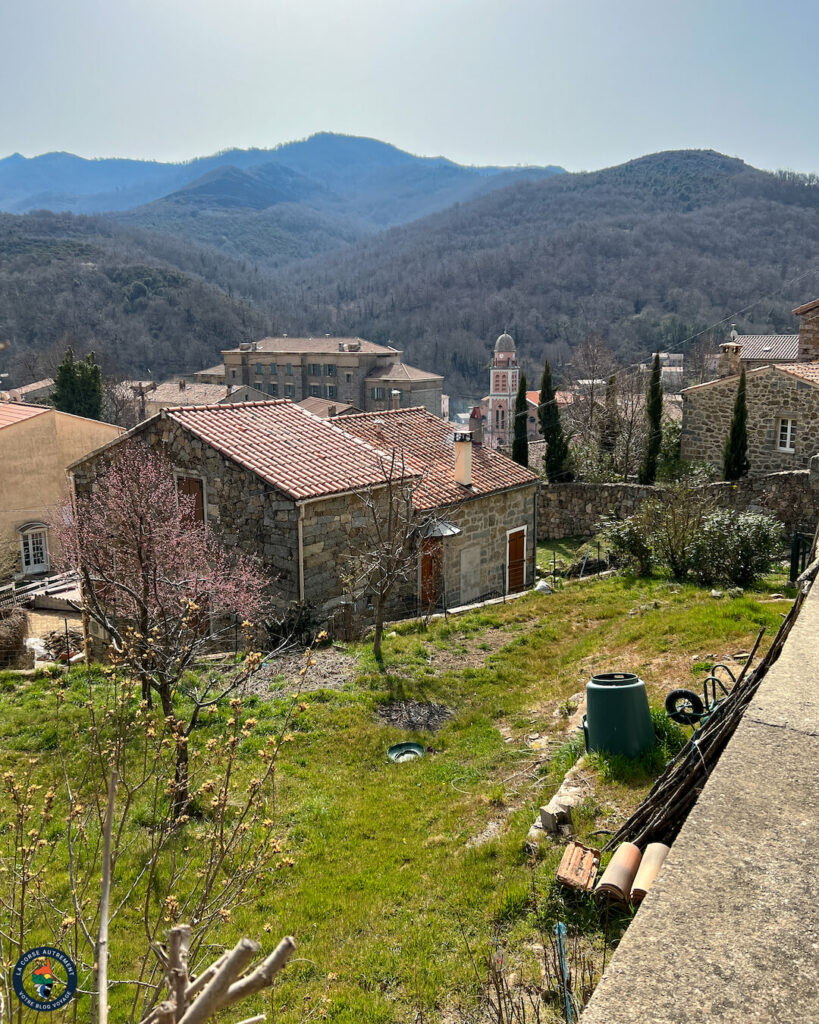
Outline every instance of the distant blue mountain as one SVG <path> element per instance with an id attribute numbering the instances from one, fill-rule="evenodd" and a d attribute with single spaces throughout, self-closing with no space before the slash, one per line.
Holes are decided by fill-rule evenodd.
<path id="1" fill-rule="evenodd" d="M 90 213 L 132 210 L 168 196 L 204 209 L 210 197 L 218 210 L 226 203 L 232 208 L 261 209 L 269 195 L 270 203 L 328 201 L 331 193 L 353 204 L 352 216 L 367 218 L 371 207 L 377 223 L 399 223 L 484 190 L 488 182 L 497 179 L 499 186 L 508 174 L 525 173 L 542 177 L 562 171 L 558 167 L 532 168 L 520 173 L 513 169 L 463 167 L 441 157 L 421 158 L 374 139 L 322 133 L 270 149 L 233 149 L 182 163 L 164 163 L 126 159 L 86 159 L 58 151 L 27 159 L 18 154 L 0 160 L 0 210 L 21 213 L 36 209 Z M 385 216 L 385 202 L 388 206 L 396 190 L 397 217 Z M 270 169 L 274 165 L 288 169 L 277 177 Z M 220 177 L 208 177 L 229 168 L 231 173 Z"/>

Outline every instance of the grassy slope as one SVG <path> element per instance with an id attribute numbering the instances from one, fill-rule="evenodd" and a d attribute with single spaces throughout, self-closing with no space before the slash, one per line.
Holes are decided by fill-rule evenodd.
<path id="1" fill-rule="evenodd" d="M 339 1023 L 409 1021 L 421 1005 L 428 1021 L 470 997 L 475 985 L 461 929 L 476 952 L 483 955 L 496 928 L 506 937 L 512 962 L 523 956 L 537 937 L 528 894 L 534 883 L 544 896 L 548 921 L 557 914 L 593 936 L 598 923 L 585 904 L 568 906 L 549 885 L 561 848 L 548 843 L 535 867 L 521 846 L 537 809 L 558 786 L 566 763 L 535 767 L 535 758 L 523 741 L 528 733 L 559 728 L 558 703 L 581 689 L 593 670 L 631 669 L 645 678 L 655 704 L 669 688 L 702 678 L 705 665 L 693 655 L 732 653 L 748 647 L 762 624 L 772 637 L 786 603 L 768 600 L 766 592 L 718 602 L 697 588 L 617 578 L 525 598 L 424 627 L 404 626 L 386 640 L 383 674 L 365 647 L 352 648 L 360 654 L 360 677 L 347 691 L 310 693 L 306 710 L 299 715 L 277 772 L 277 814 L 294 868 L 274 874 L 264 902 L 236 913 L 225 942 L 242 933 L 271 940 L 286 932 L 297 936 L 298 956 L 272 997 L 279 1023 L 301 1020 L 310 1011 Z M 48 728 L 36 714 L 48 683 L 7 678 L 6 691 L 0 693 L 0 746 L 4 768 L 48 746 Z M 396 698 L 441 701 L 456 714 L 436 736 L 402 733 L 375 720 L 377 702 Z M 650 780 L 600 784 L 585 808 L 583 833 L 607 824 L 638 800 Z M 388 744 L 410 737 L 434 745 L 438 752 L 417 762 L 390 766 L 384 756 Z M 140 930 L 125 935 L 122 925 L 114 937 L 116 975 L 122 976 Z M 255 702 L 260 735 L 275 729 L 284 701 Z M 499 835 L 472 849 L 465 844 L 495 821 Z M 252 772 L 256 737 L 248 741 L 248 773 Z"/>

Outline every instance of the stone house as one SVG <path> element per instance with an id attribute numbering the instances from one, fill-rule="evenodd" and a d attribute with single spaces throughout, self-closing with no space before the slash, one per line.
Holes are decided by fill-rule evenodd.
<path id="1" fill-rule="evenodd" d="M 746 372 L 748 421 L 747 428 L 750 472 L 755 475 L 808 468 L 811 457 L 819 452 L 819 362 L 766 365 Z M 705 461 L 721 470 L 723 461 L 723 448 L 729 432 L 739 380 L 739 376 L 730 376 L 688 388 L 683 391 L 682 459 L 693 461 Z"/>
<path id="2" fill-rule="evenodd" d="M 2 469 L 2 486 L 0 490 L 0 582 L 47 574 L 56 551 L 48 522 L 51 511 L 67 497 L 69 492 L 67 467 L 77 459 L 116 438 L 123 432 L 121 427 L 57 411 L 50 407 L 16 402 L 0 403 L 0 465 Z"/>
<path id="3" fill-rule="evenodd" d="M 792 312 L 799 320 L 798 333 L 779 335 L 740 335 L 733 327 L 729 340 L 721 345 L 717 365 L 717 372 L 720 377 L 738 374 L 742 368 L 749 370 L 763 366 L 813 362 L 819 359 L 819 298 L 795 308 Z"/>
<path id="4" fill-rule="evenodd" d="M 292 338 L 286 337 L 266 338 L 223 351 L 223 364 L 208 368 L 194 375 L 201 382 L 252 386 L 269 397 L 290 399 L 297 403 L 307 398 L 320 398 L 331 402 L 351 405 L 366 411 L 391 409 L 396 399 L 400 408 L 422 406 L 441 417 L 443 377 L 403 363 L 401 350 L 357 338 Z"/>
<path id="5" fill-rule="evenodd" d="M 124 438 L 137 438 L 168 453 L 181 489 L 195 498 L 199 514 L 212 525 L 225 543 L 259 555 L 270 574 L 283 607 L 298 601 L 308 606 L 318 625 L 350 609 L 342 575 L 350 557 L 352 538 L 371 526 L 361 494 L 385 494 L 385 470 L 400 447 L 404 476 L 415 487 L 413 503 L 426 532 L 418 540 L 418 573 L 396 597 L 396 611 L 415 611 L 419 604 L 459 603 L 480 598 L 490 590 L 520 590 L 534 582 L 537 477 L 503 457 L 472 444 L 470 435 L 453 434 L 453 427 L 421 408 L 322 420 L 292 402 L 278 400 L 262 403 L 169 408 L 131 430 Z M 87 494 L 115 445 L 109 445 L 71 466 L 76 492 Z M 355 610 L 365 618 L 367 608 Z"/>

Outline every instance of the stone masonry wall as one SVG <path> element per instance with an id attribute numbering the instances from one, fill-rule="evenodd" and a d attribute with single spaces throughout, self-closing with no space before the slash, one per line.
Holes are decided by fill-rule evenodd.
<path id="1" fill-rule="evenodd" d="M 505 593 L 508 549 L 507 532 L 526 526 L 525 570 L 524 577 L 526 585 L 533 583 L 531 566 L 534 550 L 536 484 L 471 500 L 443 514 L 443 518 L 459 527 L 462 532 L 457 536 L 444 538 L 444 574 L 447 608 L 470 603 L 488 595 L 499 595 Z"/>
<path id="2" fill-rule="evenodd" d="M 807 468 L 810 458 L 819 451 L 819 388 L 771 367 L 747 374 L 748 446 L 751 474 L 758 475 Z M 689 461 L 703 461 L 721 469 L 725 441 L 728 436 L 738 384 L 737 377 L 723 380 L 683 391 L 682 459 Z M 782 418 L 796 419 L 795 452 L 778 450 L 778 421 Z"/>
<path id="3" fill-rule="evenodd" d="M 544 484 L 540 492 L 538 512 L 538 540 L 546 540 L 569 536 L 591 536 L 603 516 L 611 512 L 619 518 L 625 518 L 635 513 L 645 499 L 663 493 L 662 487 L 651 487 L 634 484 L 573 483 L 561 484 Z M 813 528 L 819 523 L 819 455 L 811 461 L 811 469 L 776 473 L 755 477 L 749 476 L 734 483 L 720 482 L 710 485 L 711 492 L 721 504 L 732 509 L 769 512 L 783 522 L 788 530 L 801 526 Z"/>
<path id="4" fill-rule="evenodd" d="M 159 419 L 140 432 L 139 439 L 166 452 L 176 470 L 203 479 L 208 522 L 225 545 L 260 557 L 271 577 L 275 591 L 283 606 L 298 599 L 297 529 L 298 511 L 294 501 L 272 488 L 257 476 L 245 470 L 172 421 Z M 75 484 L 78 494 L 88 493 L 96 477 L 106 464 L 106 454 L 102 453 L 94 459 L 83 464 L 75 473 Z"/>

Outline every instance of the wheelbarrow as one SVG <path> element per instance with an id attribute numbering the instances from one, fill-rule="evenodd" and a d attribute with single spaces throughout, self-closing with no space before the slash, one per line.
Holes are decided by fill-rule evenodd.
<path id="1" fill-rule="evenodd" d="M 702 698 L 694 691 L 682 688 L 671 691 L 667 696 L 665 702 L 666 713 L 675 722 L 697 728 L 706 722 L 730 693 L 737 680 L 729 667 L 721 663 L 713 666 L 710 673 L 703 682 Z M 726 684 L 726 681 L 717 674 L 720 670 L 730 677 L 730 690 Z"/>

